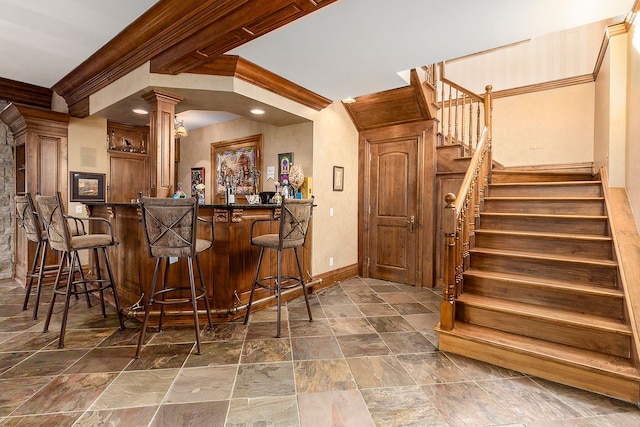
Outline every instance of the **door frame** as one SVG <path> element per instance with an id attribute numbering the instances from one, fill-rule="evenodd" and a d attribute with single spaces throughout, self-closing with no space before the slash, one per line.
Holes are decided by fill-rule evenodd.
<path id="1" fill-rule="evenodd" d="M 434 231 L 434 209 L 436 158 L 435 154 L 437 125 L 435 120 L 429 120 L 405 124 L 392 125 L 374 129 L 364 130 L 359 133 L 358 186 L 358 268 L 360 277 L 370 277 L 368 260 L 371 249 L 369 245 L 369 237 L 370 197 L 369 190 L 370 178 L 371 144 L 377 141 L 412 137 L 418 139 L 417 164 L 417 196 L 416 253 L 415 283 L 417 287 L 435 287 L 434 266 L 435 245 L 437 241 Z"/>

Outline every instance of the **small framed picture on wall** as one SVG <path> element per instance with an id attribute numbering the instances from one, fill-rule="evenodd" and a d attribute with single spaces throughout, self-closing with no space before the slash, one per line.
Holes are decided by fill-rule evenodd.
<path id="1" fill-rule="evenodd" d="M 290 169 L 293 163 L 293 153 L 282 153 L 278 154 L 278 173 L 277 180 L 281 185 L 284 180 L 288 180 L 289 178 Z"/>
<path id="2" fill-rule="evenodd" d="M 343 191 L 344 185 L 344 167 L 338 166 L 334 166 L 333 169 L 333 191 Z"/>

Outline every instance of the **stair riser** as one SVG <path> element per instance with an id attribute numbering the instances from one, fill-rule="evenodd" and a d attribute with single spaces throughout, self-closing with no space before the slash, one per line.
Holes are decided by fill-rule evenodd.
<path id="1" fill-rule="evenodd" d="M 590 184 L 586 185 L 555 185 L 551 186 L 539 185 L 527 185 L 523 186 L 519 185 L 512 186 L 490 185 L 488 195 L 494 197 L 602 197 L 602 190 L 600 184 Z"/>
<path id="2" fill-rule="evenodd" d="M 509 183 L 532 182 L 556 182 L 579 181 L 589 181 L 593 179 L 591 174 L 561 173 L 546 174 L 537 172 L 515 172 L 503 173 L 499 171 L 493 171 L 492 176 L 492 183 Z"/>
<path id="3" fill-rule="evenodd" d="M 604 215 L 604 208 L 602 200 L 578 200 L 574 201 L 570 200 L 553 201 L 545 200 L 498 200 L 486 198 L 484 202 L 484 207 L 483 212 L 498 213 L 518 213 L 560 215 Z"/>
<path id="4" fill-rule="evenodd" d="M 579 313 L 601 316 L 618 319 L 623 319 L 624 313 L 624 302 L 622 298 L 606 295 L 596 295 L 585 293 L 580 293 L 571 289 L 565 289 L 554 287 L 548 287 L 493 278 L 485 278 L 472 275 L 464 275 L 464 292 L 487 297 L 498 298 L 541 306 L 569 310 Z"/>
<path id="5" fill-rule="evenodd" d="M 480 214 L 480 220 L 479 227 L 490 229 L 509 231 L 527 231 L 557 233 L 568 233 L 605 236 L 608 235 L 608 227 L 606 219 L 565 219 L 543 218 L 530 218 L 526 219 L 498 216 L 487 216 Z"/>
<path id="6" fill-rule="evenodd" d="M 459 301 L 456 307 L 456 319 L 468 323 L 556 343 L 573 346 L 579 348 L 627 358 L 630 356 L 631 336 L 592 328 L 587 325 L 564 324 L 544 318 L 523 316 L 517 313 L 506 313 L 475 306 L 469 306 Z"/>
<path id="7" fill-rule="evenodd" d="M 580 365 L 569 364 L 563 361 L 549 360 L 549 358 L 523 352 L 515 352 L 503 346 L 471 340 L 448 333 L 440 333 L 438 349 L 496 365 L 559 383 L 610 396 L 635 404 L 640 401 L 640 388 L 637 380 L 612 375 L 608 372 L 604 372 Z"/>
<path id="8" fill-rule="evenodd" d="M 477 247 L 499 249 L 508 249 L 517 251 L 536 252 L 550 254 L 583 256 L 588 258 L 607 259 L 612 259 L 612 244 L 608 241 L 597 241 L 562 239 L 552 239 L 540 237 L 528 236 L 499 235 L 485 234 L 479 231 L 476 235 L 475 246 Z"/>
<path id="9" fill-rule="evenodd" d="M 478 270 L 494 271 L 498 272 L 518 274 L 542 279 L 547 278 L 553 280 L 563 280 L 603 287 L 614 288 L 616 284 L 616 268 L 599 265 L 567 262 L 555 262 L 551 260 L 542 260 L 512 257 L 499 255 L 498 256 L 472 252 L 470 259 L 471 267 Z"/>

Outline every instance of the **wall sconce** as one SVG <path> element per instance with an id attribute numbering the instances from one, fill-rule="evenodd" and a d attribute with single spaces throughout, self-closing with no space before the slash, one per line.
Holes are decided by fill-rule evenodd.
<path id="1" fill-rule="evenodd" d="M 188 134 L 186 128 L 185 128 L 182 120 L 178 120 L 177 116 L 175 116 L 174 119 L 175 136 L 179 138 L 188 136 Z"/>

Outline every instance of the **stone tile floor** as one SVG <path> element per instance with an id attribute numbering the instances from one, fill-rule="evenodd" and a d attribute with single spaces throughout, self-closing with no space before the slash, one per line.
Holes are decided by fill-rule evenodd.
<path id="1" fill-rule="evenodd" d="M 314 322 L 308 322 L 302 297 L 288 303 L 283 311 L 283 338 L 275 339 L 275 311 L 272 307 L 252 314 L 248 327 L 239 322 L 215 324 L 212 331 L 202 327 L 203 355 L 194 355 L 193 327 L 169 326 L 160 334 L 151 329 L 141 359 L 133 360 L 140 326 L 139 320 L 126 320 L 127 330 L 119 331 L 114 310 L 103 320 L 98 303 L 89 310 L 82 299 L 72 304 L 64 349 L 57 349 L 61 304 L 57 304 L 49 333 L 41 332 L 48 300 L 42 302 L 38 321 L 31 320 L 31 310 L 22 311 L 23 290 L 14 281 L 0 281 L 0 426 L 358 426 L 631 426 L 640 425 L 640 411 L 635 405 L 542 380 L 527 375 L 439 351 L 433 327 L 438 320 L 440 290 L 423 289 L 377 280 L 355 278 L 324 290 L 311 297 Z"/>

